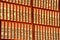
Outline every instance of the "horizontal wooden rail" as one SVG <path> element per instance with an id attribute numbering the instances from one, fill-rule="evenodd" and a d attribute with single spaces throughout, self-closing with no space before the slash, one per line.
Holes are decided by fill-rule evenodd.
<path id="1" fill-rule="evenodd" d="M 6 20 L 0 19 L 0 21 L 4 21 L 11 22 L 20 23 L 27 24 L 31 24 L 33 23 L 23 22 L 16 21 Z"/>
<path id="2" fill-rule="evenodd" d="M 3 40 L 15 40 L 13 39 L 0 39 Z"/>
<path id="3" fill-rule="evenodd" d="M 17 21 L 5 20 L 0 19 L 0 21 L 4 21 L 11 22 L 19 23 L 28 24 L 32 24 L 36 25 L 45 26 L 57 28 L 60 28 L 60 26 L 53 26 L 51 25 L 39 24 L 32 23 L 22 22 Z"/>
<path id="4" fill-rule="evenodd" d="M 56 28 L 60 28 L 60 26 L 54 26 L 50 25 L 38 24 L 33 24 L 36 25 L 44 26 L 48 27 L 46 26 Z"/>
<path id="5" fill-rule="evenodd" d="M 20 4 L 9 2 L 4 1 L 0 1 L 0 2 L 12 4 L 17 5 L 28 7 L 32 7 L 31 6 Z"/>
<path id="6" fill-rule="evenodd" d="M 33 8 L 45 10 L 49 11 L 60 12 L 59 10 L 54 10 L 42 8 L 37 7 L 33 7 Z"/>

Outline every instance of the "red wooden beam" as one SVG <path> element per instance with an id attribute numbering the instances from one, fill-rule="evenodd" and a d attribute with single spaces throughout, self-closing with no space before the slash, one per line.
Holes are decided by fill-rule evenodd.
<path id="1" fill-rule="evenodd" d="M 31 7 L 31 6 L 20 4 L 15 3 L 11 2 L 1 1 L 0 2 L 11 4 L 23 6 L 27 7 Z"/>
<path id="2" fill-rule="evenodd" d="M 59 7 L 58 6 L 59 10 L 60 12 L 60 0 L 59 1 L 59 5 L 58 3 Z"/>
<path id="3" fill-rule="evenodd" d="M 33 24 L 36 25 L 45 26 L 49 27 L 60 28 L 60 26 L 54 26 L 50 25 L 38 24 Z"/>
<path id="4" fill-rule="evenodd" d="M 33 0 L 31 0 L 30 4 L 31 6 L 31 13 L 32 17 L 31 15 L 32 25 L 32 40 L 35 40 L 35 31 L 34 20 L 33 9 Z"/>
<path id="5" fill-rule="evenodd" d="M 33 8 L 45 10 L 50 11 L 59 12 L 59 10 L 55 10 L 47 9 L 37 7 L 33 7 Z"/>
<path id="6" fill-rule="evenodd" d="M 59 27 L 60 25 L 60 12 L 59 14 Z"/>
<path id="7" fill-rule="evenodd" d="M 1 40 L 1 20 L 0 22 L 0 40 Z"/>
<path id="8" fill-rule="evenodd" d="M 31 24 L 33 23 L 23 22 L 16 21 L 6 20 L 0 19 L 2 21 L 11 22 L 20 23 L 27 24 Z"/>
<path id="9" fill-rule="evenodd" d="M 0 39 L 3 40 L 15 40 L 13 39 Z"/>

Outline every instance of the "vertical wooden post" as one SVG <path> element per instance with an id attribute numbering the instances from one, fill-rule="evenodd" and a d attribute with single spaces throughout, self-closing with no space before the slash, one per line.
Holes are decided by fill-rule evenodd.
<path id="1" fill-rule="evenodd" d="M 1 40 L 1 20 L 0 22 L 0 40 Z"/>
<path id="2" fill-rule="evenodd" d="M 35 29 L 34 22 L 34 18 L 33 11 L 34 13 L 33 8 L 33 0 L 30 1 L 31 9 L 31 16 L 32 14 L 31 18 L 32 22 L 31 20 L 32 24 L 32 40 L 35 40 Z"/>
<path id="3" fill-rule="evenodd" d="M 59 27 L 60 25 L 60 11 L 59 13 Z"/>
<path id="4" fill-rule="evenodd" d="M 60 0 L 59 1 L 58 5 L 59 5 L 58 7 L 60 12 L 60 10 Z"/>

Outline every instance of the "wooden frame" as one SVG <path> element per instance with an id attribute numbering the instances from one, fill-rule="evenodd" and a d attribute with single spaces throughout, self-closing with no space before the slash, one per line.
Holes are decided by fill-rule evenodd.
<path id="1" fill-rule="evenodd" d="M 0 19 L 0 27 L 1 27 L 1 21 L 7 21 L 7 22 L 11 22 L 11 23 L 14 22 L 15 23 L 29 24 L 32 25 L 32 40 L 35 40 L 35 25 L 37 25 L 37 26 L 42 26 L 42 33 L 43 33 L 43 27 L 45 27 L 45 31 L 46 31 L 46 27 L 49 27 L 50 28 L 50 33 L 51 33 L 51 28 L 53 28 L 54 31 L 54 28 L 58 28 L 58 32 L 59 32 L 60 25 L 59 26 L 55 26 L 55 22 L 54 22 L 54 26 L 53 25 L 47 25 L 47 22 L 46 22 L 46 25 L 45 24 L 42 24 L 42 22 L 41 22 L 41 24 L 38 23 L 38 24 L 34 23 L 34 9 L 36 9 L 37 10 L 38 9 L 38 10 L 41 9 L 41 10 L 44 10 L 45 13 L 45 10 L 46 10 L 46 13 L 47 13 L 47 11 L 49 11 L 49 16 L 50 16 L 50 11 L 54 12 L 54 19 L 55 19 L 55 12 L 57 12 L 58 13 L 59 12 L 60 13 L 60 10 L 52 10 L 52 9 L 49 9 L 49 6 L 48 9 L 45 9 L 45 8 L 36 7 L 36 5 L 35 6 L 33 6 L 33 0 L 30 0 L 30 5 L 27 4 L 27 5 L 24 4 L 19 4 L 19 2 L 18 3 L 8 2 L 7 1 L 2 1 L 2 0 L 0 0 L 0 2 L 2 2 L 3 3 L 3 7 L 4 7 L 4 3 L 6 3 L 6 4 L 10 4 L 10 8 L 11 8 L 11 4 L 13 4 L 13 11 L 14 11 L 14 5 L 19 6 L 20 9 L 20 6 L 22 6 L 22 10 L 23 10 L 23 7 L 25 7 L 25 12 L 26 12 L 26 6 L 28 8 L 28 14 L 29 14 L 29 8 L 31 8 L 31 23 L 29 23 L 29 21 L 28 22 L 24 22 L 22 21 L 22 22 L 16 20 L 14 21 L 14 17 L 13 20 L 4 20 L 4 18 L 3 19 Z M 15 40 L 15 39 L 6 39 L 6 40 Z M 60 3 L 59 3 L 59 9 L 60 9 Z M 16 15 L 16 19 L 17 19 L 17 17 L 18 15 Z M 1 28 L 0 28 L 0 33 L 1 33 Z M 7 9 L 7 5 L 6 5 L 6 9 Z M 17 7 L 16 7 L 16 11 L 17 11 Z M 23 14 L 23 11 L 22 11 L 22 14 Z M 38 14 L 39 14 L 39 11 L 38 11 Z M 28 15 L 28 18 L 29 18 L 29 15 Z M 23 20 L 23 17 L 22 17 L 22 20 Z M 50 24 L 50 21 L 49 21 L 49 24 Z M 5 39 L 2 39 L 2 40 L 5 40 Z M 17 1 L 15 0 L 15 2 Z M 3 9 L 3 11 L 5 10 Z M 12 13 L 10 12 L 10 14 Z M 16 12 L 16 14 L 18 13 Z M 7 15 L 7 12 L 6 12 Z M 60 2 L 60 0 L 59 1 Z M 10 11 L 12 11 L 10 10 Z M 5 15 L 3 14 L 3 15 Z M 46 16 L 47 17 L 47 15 Z M 49 19 L 50 20 L 50 18 Z M 42 21 L 42 19 L 41 20 Z M 19 0 L 18 0 L 19 1 Z M 36 0 L 35 0 L 36 1 Z M 49 2 L 49 1 L 48 1 Z M 25 2 L 24 2 L 25 3 Z M 43 2 L 44 3 L 44 2 Z M 49 4 L 48 4 L 49 5 Z M 40 5 L 41 6 L 41 5 Z M 44 5 L 43 6 L 44 6 Z M 7 11 L 7 10 L 6 10 Z M 20 11 L 20 10 L 19 10 Z M 4 12 L 3 13 L 4 13 Z M 14 13 L 14 12 L 13 12 Z M 42 12 L 41 12 L 42 13 Z M 41 14 L 42 15 L 42 14 Z M 14 16 L 14 15 L 13 16 Z M 3 16 L 4 17 L 4 16 Z M 7 17 L 7 16 L 6 16 Z M 42 17 L 42 16 L 41 16 Z M 7 18 L 6 18 L 7 19 Z M 38 18 L 39 19 L 39 18 Z M 46 18 L 47 19 L 47 18 Z M 60 20 L 60 19 L 59 19 Z M 45 21 L 45 20 L 44 20 Z M 59 22 L 60 22 L 60 21 Z M 60 23 L 59 23 L 60 24 Z M 15 24 L 14 24 L 15 25 Z M 59 34 L 58 34 L 59 35 Z M 0 35 L 1 36 L 1 35 Z M 42 36 L 43 37 L 43 36 Z M 1 39 L 1 38 L 0 38 Z M 46 38 L 45 38 L 46 39 Z M 43 39 L 42 40 L 43 40 Z M 58 40 L 59 40 L 59 39 Z"/>

